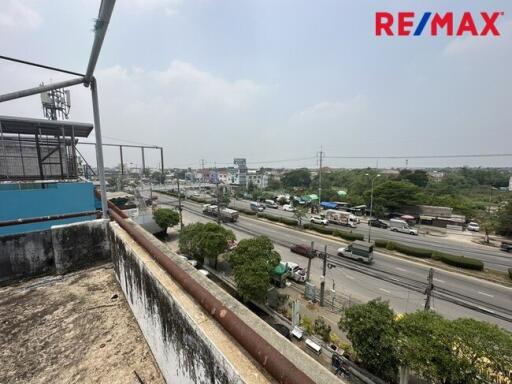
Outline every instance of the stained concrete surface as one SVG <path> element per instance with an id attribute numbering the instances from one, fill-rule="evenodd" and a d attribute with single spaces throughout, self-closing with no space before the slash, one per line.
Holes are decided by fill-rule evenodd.
<path id="1" fill-rule="evenodd" d="M 6 384 L 17 383 L 140 383 L 138 377 L 145 383 L 163 384 L 164 382 L 151 353 L 117 283 L 110 263 L 102 266 L 62 276 L 44 277 L 5 287 L 0 289 L 0 383 Z"/>

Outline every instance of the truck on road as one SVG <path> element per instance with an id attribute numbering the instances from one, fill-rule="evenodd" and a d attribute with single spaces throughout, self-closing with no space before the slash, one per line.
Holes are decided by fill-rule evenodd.
<path id="1" fill-rule="evenodd" d="M 239 212 L 235 210 L 227 208 L 220 208 L 216 205 L 210 204 L 204 204 L 202 209 L 203 213 L 210 216 L 215 217 L 220 213 L 220 217 L 223 222 L 236 222 L 239 216 Z"/>
<path id="2" fill-rule="evenodd" d="M 336 251 L 338 256 L 350 258 L 355 260 L 369 264 L 373 262 L 373 254 L 374 244 L 369 242 L 357 240 L 353 242 L 344 248 L 340 248 Z"/>
<path id="3" fill-rule="evenodd" d="M 357 223 L 357 219 L 354 215 L 349 212 L 330 209 L 325 211 L 325 218 L 331 223 L 342 225 L 350 227 L 355 228 Z"/>
<path id="4" fill-rule="evenodd" d="M 408 223 L 404 220 L 398 219 L 390 219 L 389 224 L 391 231 L 405 233 L 413 235 L 418 235 L 418 233 L 417 229 L 411 228 Z"/>

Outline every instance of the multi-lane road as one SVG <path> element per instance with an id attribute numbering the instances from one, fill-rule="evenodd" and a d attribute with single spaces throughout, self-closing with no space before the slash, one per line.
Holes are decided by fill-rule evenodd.
<path id="1" fill-rule="evenodd" d="M 379 297 L 389 301 L 396 312 L 407 312 L 423 308 L 425 297 L 424 292 L 426 284 L 429 266 L 378 252 L 375 253 L 375 262 L 369 266 L 336 256 L 336 250 L 345 243 L 321 236 L 251 218 L 241 216 L 237 223 L 224 224 L 234 230 L 238 238 L 261 235 L 267 236 L 273 241 L 283 260 L 294 261 L 304 266 L 307 262 L 306 258 L 289 252 L 289 245 L 314 242 L 315 248 L 323 249 L 326 245 L 329 263 L 335 264 L 336 268 L 328 270 L 327 277 L 328 289 L 334 280 L 337 291 L 349 296 L 356 300 L 365 301 Z M 434 279 L 434 308 L 449 318 L 470 317 L 495 323 L 512 331 L 512 288 L 507 287 L 464 275 L 435 268 Z M 185 200 L 183 204 L 184 216 L 188 222 L 212 220 L 202 214 L 200 205 Z M 319 283 L 322 272 L 322 260 L 314 259 L 311 266 L 312 280 Z M 176 199 L 159 193 L 159 203 L 176 205 Z"/>
<path id="2" fill-rule="evenodd" d="M 377 239 L 392 240 L 412 246 L 423 248 L 475 258 L 483 261 L 486 268 L 501 271 L 507 271 L 507 269 L 512 267 L 512 254 L 501 251 L 495 248 L 468 242 L 452 240 L 434 236 L 427 236 L 423 235 L 417 236 L 401 233 L 394 232 L 384 229 L 372 227 L 371 232 L 372 239 Z M 238 208 L 250 209 L 250 202 L 246 200 L 232 200 L 230 207 Z M 277 209 L 266 208 L 266 212 L 270 214 L 279 215 L 287 217 L 293 217 L 293 213 Z M 368 237 L 368 225 L 362 222 L 359 226 L 351 231 L 361 233 Z M 340 226 L 339 229 L 348 229 Z M 458 236 L 468 236 L 462 234 Z M 329 224 L 331 227 L 336 225 Z"/>

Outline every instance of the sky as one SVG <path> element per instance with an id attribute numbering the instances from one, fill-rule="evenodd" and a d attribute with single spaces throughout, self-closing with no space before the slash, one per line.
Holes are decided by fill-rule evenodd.
<path id="1" fill-rule="evenodd" d="M 208 166 L 228 166 L 235 157 L 246 157 L 250 167 L 317 167 L 319 150 L 325 153 L 324 165 L 334 167 L 405 167 L 405 159 L 384 159 L 393 156 L 512 153 L 512 1 L 474 1 L 286 0 L 118 0 L 96 69 L 103 136 L 106 143 L 142 143 L 164 147 L 165 167 L 199 167 L 202 158 Z M 0 0 L 0 54 L 85 73 L 93 38 L 93 27 L 100 0 Z M 454 12 L 457 19 L 463 11 L 503 11 L 497 23 L 501 36 L 471 37 L 376 37 L 374 17 L 376 11 Z M 66 79 L 71 76 L 0 60 L 0 94 Z M 408 160 L 408 167 L 477 166 L 512 167 L 512 157 L 497 158 Z M 93 123 L 90 90 L 80 85 L 71 88 L 72 103 L 70 120 Z M 1 103 L 0 114 L 43 118 L 39 96 Z M 118 149 L 105 147 L 104 155 L 107 167 L 119 163 Z M 125 149 L 125 162 L 141 163 L 139 150 Z M 160 159 L 159 152 L 147 150 L 146 165 L 158 167 Z M 79 146 L 89 163 L 96 164 L 93 146 Z M 384 157 L 377 159 L 342 159 L 335 156 L 361 156 Z"/>

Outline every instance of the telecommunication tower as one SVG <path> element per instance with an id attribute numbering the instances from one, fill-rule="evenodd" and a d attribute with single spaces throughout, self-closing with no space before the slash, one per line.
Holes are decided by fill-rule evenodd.
<path id="1" fill-rule="evenodd" d="M 64 119 L 68 120 L 71 105 L 70 92 L 69 90 L 61 89 L 53 90 L 41 93 L 41 99 L 44 115 L 47 119 L 51 120 Z M 41 86 L 45 85 L 41 82 Z"/>

